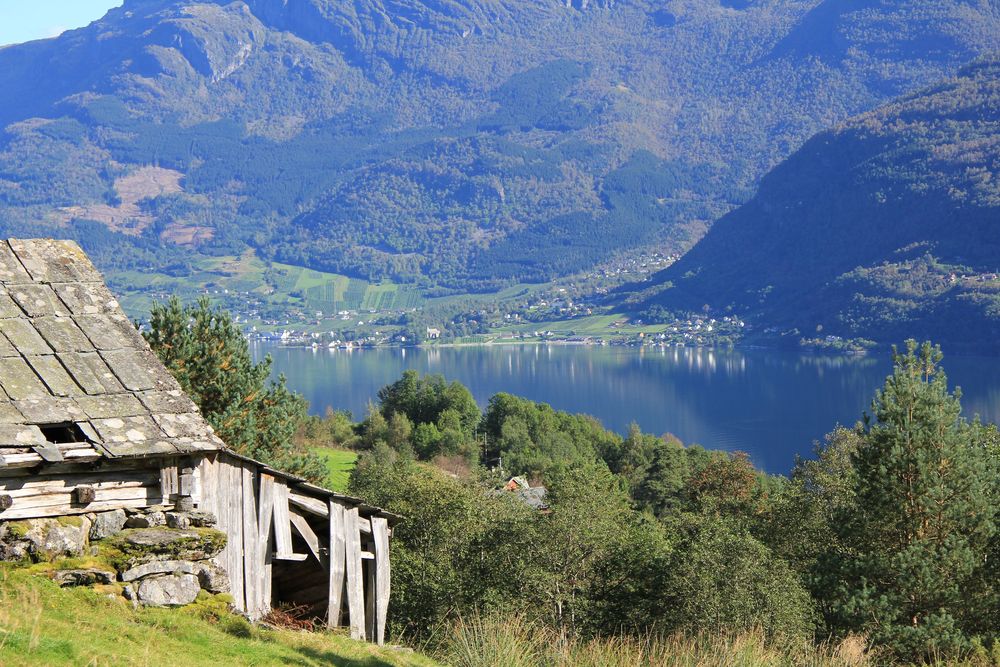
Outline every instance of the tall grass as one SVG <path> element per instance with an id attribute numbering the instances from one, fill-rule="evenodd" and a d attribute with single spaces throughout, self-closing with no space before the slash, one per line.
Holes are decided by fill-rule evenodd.
<path id="1" fill-rule="evenodd" d="M 636 637 L 619 636 L 586 640 L 569 638 L 520 616 L 483 615 L 460 621 L 453 626 L 441 654 L 442 661 L 455 667 L 808 667 L 871 667 L 886 664 L 877 651 L 870 651 L 863 637 L 851 636 L 837 643 L 816 644 L 800 641 L 770 641 L 763 632 L 753 631 L 732 635 L 713 633 Z M 934 663 L 984 667 L 997 664 L 989 656 L 977 656 L 958 663 Z"/>

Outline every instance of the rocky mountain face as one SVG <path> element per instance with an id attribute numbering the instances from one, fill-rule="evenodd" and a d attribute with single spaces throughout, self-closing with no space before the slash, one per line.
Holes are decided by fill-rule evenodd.
<path id="1" fill-rule="evenodd" d="M 8 234 L 76 236 L 106 270 L 164 267 L 183 273 L 187 257 L 235 253 L 250 247 L 263 257 L 372 279 L 386 277 L 449 290 L 479 290 L 573 273 L 619 252 L 648 245 L 685 250 L 717 218 L 749 198 L 761 176 L 815 132 L 955 72 L 961 63 L 1000 47 L 1000 4 L 984 0 L 636 0 L 627 2 L 575 0 L 358 0 L 268 0 L 224 1 L 128 0 L 101 20 L 59 37 L 0 49 L 0 218 Z"/>
<path id="2" fill-rule="evenodd" d="M 1000 334 L 1000 66 L 1000 57 L 993 55 L 962 69 L 958 76 L 854 118 L 830 131 L 820 133 L 764 178 L 755 199 L 721 219 L 685 257 L 627 298 L 637 310 L 705 308 L 743 313 L 793 340 L 837 336 L 896 342 L 907 336 L 929 337 L 957 348 L 996 350 Z"/>

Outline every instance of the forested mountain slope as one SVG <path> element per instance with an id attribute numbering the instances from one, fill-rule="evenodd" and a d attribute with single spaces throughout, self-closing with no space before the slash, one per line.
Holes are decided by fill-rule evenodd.
<path id="1" fill-rule="evenodd" d="M 1000 83 L 1000 56 L 991 56 L 966 67 L 954 78 L 855 118 L 833 130 L 818 134 L 765 178 L 755 199 L 718 221 L 708 234 L 681 260 L 653 278 L 657 285 L 629 295 L 637 311 L 649 308 L 731 310 L 750 316 L 761 326 L 778 328 L 791 339 L 838 336 L 897 341 L 905 337 L 932 338 L 956 348 L 997 349 L 1000 339 Z"/>
<path id="2" fill-rule="evenodd" d="M 98 22 L 55 38 L 0 49 L 0 219 L 6 234 L 77 236 L 105 269 L 164 267 L 183 275 L 191 251 L 232 254 L 250 245 L 264 257 L 367 278 L 388 277 L 452 289 L 486 289 L 514 281 L 538 281 L 580 270 L 622 249 L 654 244 L 684 249 L 716 218 L 748 198 L 760 177 L 814 133 L 893 97 L 953 74 L 960 64 L 1000 46 L 1000 1 L 990 0 L 441 0 L 262 0 L 230 1 L 128 0 Z"/>

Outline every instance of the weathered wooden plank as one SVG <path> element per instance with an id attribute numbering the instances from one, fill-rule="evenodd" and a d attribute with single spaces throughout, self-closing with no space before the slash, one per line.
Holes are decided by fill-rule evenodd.
<path id="1" fill-rule="evenodd" d="M 175 460 L 166 460 L 160 469 L 160 479 L 164 497 L 170 499 L 174 497 L 179 492 L 178 475 L 178 469 Z"/>
<path id="2" fill-rule="evenodd" d="M 243 544 L 243 565 L 245 581 L 244 587 L 246 602 L 246 611 L 252 620 L 256 620 L 261 617 L 259 608 L 260 598 L 259 590 L 261 573 L 258 564 L 259 535 L 257 525 L 258 520 L 254 479 L 255 470 L 248 464 L 243 464 L 241 468 L 242 486 L 242 522 Z"/>
<path id="3" fill-rule="evenodd" d="M 286 555 L 294 553 L 293 549 L 289 511 L 289 491 L 285 480 L 275 480 L 274 507 L 273 515 L 274 519 L 275 543 L 276 558 L 284 560 Z"/>
<path id="4" fill-rule="evenodd" d="M 234 599 L 234 604 L 239 611 L 246 612 L 246 600 L 244 586 L 244 579 L 242 547 L 243 543 L 242 516 L 242 467 L 238 461 L 226 460 L 224 465 L 225 469 L 226 482 L 224 492 L 227 496 L 227 514 L 230 525 L 227 531 L 232 548 L 228 556 L 229 571 L 231 586 L 231 593 Z"/>
<path id="5" fill-rule="evenodd" d="M 75 504 L 77 486 L 69 487 L 55 487 L 24 489 L 16 489 L 8 492 L 14 502 L 13 507 L 27 507 L 31 505 L 42 506 L 56 504 L 61 501 L 71 499 Z M 141 494 L 150 497 L 161 498 L 158 485 L 153 482 L 145 482 L 140 480 L 117 483 L 108 482 L 99 487 L 94 486 L 88 487 L 94 490 L 95 499 L 91 501 L 111 499 L 117 497 L 137 497 Z"/>
<path id="6" fill-rule="evenodd" d="M 35 452 L 28 453 L 8 454 L 0 454 L 0 469 L 5 468 L 27 468 L 37 466 L 43 463 L 43 458 Z M 101 454 L 89 446 L 61 451 L 65 460 L 71 460 L 77 463 L 89 462 L 101 458 Z"/>
<path id="7" fill-rule="evenodd" d="M 345 549 L 344 520 L 344 507 L 330 499 L 328 508 L 329 524 L 329 554 L 328 617 L 327 621 L 328 627 L 339 627 L 341 623 L 346 560 Z"/>
<path id="8" fill-rule="evenodd" d="M 133 488 L 119 488 L 96 493 L 95 501 L 84 505 L 77 503 L 72 492 L 55 493 L 26 498 L 15 499 L 10 508 L 0 513 L 0 521 L 55 516 L 62 514 L 78 514 L 87 512 L 129 507 L 145 507 L 161 504 L 162 500 L 158 486 L 140 486 Z"/>
<path id="9" fill-rule="evenodd" d="M 259 593 L 258 606 L 265 615 L 271 609 L 272 587 L 272 567 L 273 555 L 271 533 L 272 535 L 275 480 L 273 476 L 266 474 L 261 474 L 259 487 L 258 506 L 258 556 L 263 578 Z"/>
<path id="10" fill-rule="evenodd" d="M 4 478 L 0 479 L 0 488 L 8 492 L 15 497 L 25 496 L 40 493 L 68 491 L 80 485 L 87 485 L 99 488 L 112 488 L 137 482 L 149 485 L 155 484 L 159 479 L 154 471 L 123 471 L 119 473 L 111 472 L 80 474 L 69 474 L 57 477 L 42 477 Z"/>
<path id="11" fill-rule="evenodd" d="M 353 639 L 365 640 L 364 594 L 363 587 L 364 586 L 361 555 L 360 533 L 358 525 L 358 508 L 352 508 L 344 512 L 344 525 L 347 591 L 350 634 Z"/>
<path id="12" fill-rule="evenodd" d="M 160 504 L 161 499 L 157 498 L 115 499 L 95 502 L 87 505 L 78 505 L 68 504 L 37 508 L 24 511 L 16 511 L 12 508 L 0 514 L 0 521 L 67 516 L 129 508 L 141 509 Z"/>
<path id="13" fill-rule="evenodd" d="M 289 518 L 291 523 L 302 537 L 313 555 L 324 569 L 328 569 L 329 564 L 321 546 L 320 540 L 318 536 L 302 515 L 293 510 L 290 514 Z"/>
<path id="14" fill-rule="evenodd" d="M 375 558 L 374 566 L 375 576 L 375 635 L 374 639 L 380 645 L 385 644 L 385 635 L 390 594 L 390 578 L 389 539 L 388 525 L 386 519 L 379 517 L 371 517 L 371 523 L 373 535 Z"/>

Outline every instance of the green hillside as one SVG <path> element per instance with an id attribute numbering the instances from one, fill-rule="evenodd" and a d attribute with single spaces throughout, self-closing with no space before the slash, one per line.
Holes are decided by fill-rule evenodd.
<path id="1" fill-rule="evenodd" d="M 1000 338 L 1000 238 L 997 231 L 1000 214 L 1000 58 L 991 57 L 963 69 L 959 76 L 860 116 L 831 131 L 819 134 L 765 178 L 755 199 L 719 221 L 691 252 L 655 278 L 656 288 L 645 287 L 627 297 L 632 309 L 661 312 L 651 305 L 666 309 L 732 311 L 751 316 L 759 329 L 767 327 L 791 340 L 831 336 L 897 341 L 909 336 L 932 338 L 958 349 L 996 349 Z"/>
<path id="2" fill-rule="evenodd" d="M 165 273 L 193 285 L 200 279 L 191 258 L 239 256 L 250 247 L 263 259 L 378 283 L 387 280 L 446 293 L 490 290 L 517 282 L 542 282 L 586 269 L 614 254 L 636 248 L 687 249 L 717 218 L 749 198 L 761 176 L 815 132 L 953 73 L 961 63 L 1000 47 L 1000 14 L 995 3 L 958 0 L 832 0 L 568 1 L 424 0 L 333 2 L 128 0 L 92 26 L 0 50 L 0 173 L 0 230 L 5 234 L 77 237 L 105 272 Z M 361 289 L 357 284 L 308 290 L 309 304 L 336 308 Z M 362 305 L 406 304 L 410 298 L 387 290 Z"/>
<path id="3" fill-rule="evenodd" d="M 185 609 L 133 609 L 117 594 L 109 598 L 92 589 L 62 589 L 44 578 L 7 568 L 0 570 L 0 663 L 8 666 L 65 665 L 207 666 L 226 665 L 260 666 L 279 665 L 358 667 L 430 667 L 439 663 L 408 650 L 376 647 L 332 633 L 307 633 L 295 630 L 273 630 L 250 626 L 247 621 L 226 611 L 225 603 L 209 598 Z"/>

